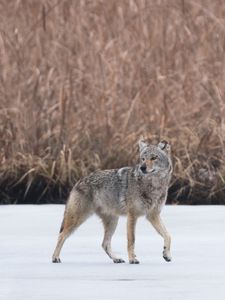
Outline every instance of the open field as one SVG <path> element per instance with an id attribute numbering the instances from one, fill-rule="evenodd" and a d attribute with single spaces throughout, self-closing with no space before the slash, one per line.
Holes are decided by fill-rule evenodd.
<path id="1" fill-rule="evenodd" d="M 168 202 L 188 204 L 225 204 L 224 182 L 225 177 L 225 2 L 221 0 L 170 0 L 114 0 L 104 1 L 70 0 L 52 1 L 48 0 L 16 1 L 0 0 L 1 17 L 0 22 L 0 195 L 1 203 L 59 203 L 65 201 L 68 191 L 77 179 L 93 170 L 100 168 L 113 168 L 135 164 L 137 160 L 137 141 L 141 134 L 153 142 L 167 138 L 173 146 L 174 174 L 170 189 Z"/>
<path id="2" fill-rule="evenodd" d="M 64 206 L 54 205 L 32 206 L 25 205 L 23 206 L 2 206 L 0 212 L 1 225 L 0 230 L 1 243 L 0 252 L 0 299 L 9 300 L 76 299 L 117 300 L 122 299 L 163 300 L 210 300 L 214 299 L 221 300 L 225 299 L 225 287 L 224 283 L 225 271 L 224 255 L 225 243 L 224 237 L 225 227 L 224 218 L 225 206 L 166 206 L 162 214 L 165 223 L 172 236 L 172 251 L 173 261 L 169 264 L 162 259 L 162 249 L 163 243 L 161 238 L 144 218 L 140 218 L 137 225 L 136 251 L 141 264 L 137 265 L 121 264 L 113 264 L 101 248 L 103 229 L 100 220 L 95 217 L 91 218 L 78 229 L 66 242 L 61 254 L 62 264 L 51 264 L 51 257 L 55 244 L 63 213 Z M 125 218 L 121 218 L 112 245 L 115 252 L 127 261 L 126 244 L 126 227 Z"/>

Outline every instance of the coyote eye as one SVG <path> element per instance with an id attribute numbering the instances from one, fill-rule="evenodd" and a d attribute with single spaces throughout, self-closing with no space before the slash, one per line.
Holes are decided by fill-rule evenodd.
<path id="1" fill-rule="evenodd" d="M 145 161 L 145 158 L 142 158 L 142 161 Z"/>
<path id="2" fill-rule="evenodd" d="M 155 160 L 159 157 L 155 156 L 154 156 L 150 159 L 153 160 Z"/>

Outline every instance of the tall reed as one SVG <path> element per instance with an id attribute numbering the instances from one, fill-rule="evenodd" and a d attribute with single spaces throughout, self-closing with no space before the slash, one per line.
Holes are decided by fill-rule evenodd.
<path id="1" fill-rule="evenodd" d="M 225 3 L 221 0 L 169 0 L 114 0 L 104 1 L 72 0 L 52 1 L 48 0 L 16 1 L 1 0 L 0 5 L 1 16 L 0 21 L 0 203 L 24 203 L 63 202 L 72 186 L 77 179 L 98 168 L 113 168 L 137 163 L 137 140 L 141 134 L 153 142 L 163 139 L 168 139 L 172 145 L 173 152 L 174 174 L 168 199 L 169 203 L 185 203 L 198 204 L 225 203 L 224 191 L 225 159 L 224 153 L 225 131 L 224 118 L 225 112 Z"/>

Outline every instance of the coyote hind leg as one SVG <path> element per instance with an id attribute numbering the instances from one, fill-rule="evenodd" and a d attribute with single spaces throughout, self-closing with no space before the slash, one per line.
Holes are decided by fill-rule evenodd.
<path id="1" fill-rule="evenodd" d="M 116 229 L 118 222 L 119 217 L 110 215 L 98 214 L 99 216 L 102 220 L 104 227 L 104 236 L 102 244 L 102 246 L 108 256 L 112 259 L 114 263 L 122 263 L 126 262 L 122 259 L 120 258 L 118 258 L 113 254 L 111 247 L 111 240 L 114 233 Z"/>
<path id="2" fill-rule="evenodd" d="M 57 243 L 55 250 L 52 257 L 52 262 L 55 263 L 60 263 L 61 261 L 59 257 L 62 247 L 64 243 L 68 236 L 72 233 L 73 229 L 73 228 L 72 224 L 70 228 L 69 226 L 64 230 L 60 231 L 60 232 Z M 62 223 L 61 230 L 63 226 L 63 224 Z M 64 219 L 63 222 L 64 224 Z"/>
<path id="3" fill-rule="evenodd" d="M 53 254 L 52 258 L 52 262 L 55 263 L 60 263 L 61 261 L 59 257 L 62 248 L 65 241 L 73 231 L 81 225 L 90 215 L 90 210 L 89 206 L 85 206 L 80 203 L 75 203 L 75 202 L 71 205 L 69 202 L 65 210 L 64 217 L 60 230 L 60 231 L 56 247 Z"/>

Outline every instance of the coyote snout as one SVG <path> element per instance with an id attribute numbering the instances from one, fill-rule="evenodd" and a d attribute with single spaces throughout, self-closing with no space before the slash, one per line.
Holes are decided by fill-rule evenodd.
<path id="1" fill-rule="evenodd" d="M 67 237 L 91 215 L 95 212 L 102 220 L 105 231 L 102 246 L 108 256 L 112 259 L 114 263 L 123 263 L 124 260 L 115 256 L 111 249 L 111 240 L 116 228 L 118 221 L 119 215 L 127 215 L 127 225 L 128 255 L 130 264 L 139 264 L 134 251 L 135 237 L 135 229 L 137 218 L 144 215 L 150 222 L 156 230 L 164 239 L 163 258 L 167 261 L 171 261 L 170 250 L 171 239 L 160 217 L 160 212 L 166 201 L 168 188 L 172 170 L 172 166 L 170 154 L 170 146 L 165 140 L 156 145 L 151 145 L 141 140 L 139 142 L 139 149 L 140 163 L 133 167 L 124 167 L 120 169 L 97 171 L 78 181 L 71 192 L 65 208 L 64 216 L 60 231 L 58 241 L 51 261 L 57 263 L 61 261 L 59 257 L 62 246 Z"/>

